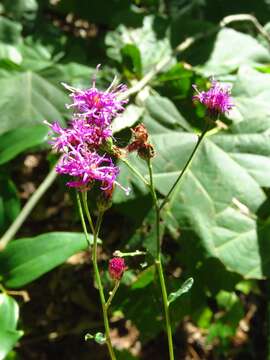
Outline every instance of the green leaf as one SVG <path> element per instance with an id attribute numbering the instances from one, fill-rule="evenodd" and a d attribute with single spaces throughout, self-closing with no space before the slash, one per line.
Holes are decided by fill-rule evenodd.
<path id="1" fill-rule="evenodd" d="M 16 44 L 20 43 L 21 39 L 21 37 L 22 25 L 16 22 L 12 21 L 5 17 L 1 16 L 0 17 L 0 42 L 4 42 L 3 43 L 16 45 Z"/>
<path id="2" fill-rule="evenodd" d="M 191 130 L 191 126 L 189 124 L 185 119 L 180 113 L 172 102 L 167 98 L 159 96 L 149 96 L 145 102 L 145 106 L 147 110 L 149 115 L 162 125 L 164 125 L 168 128 L 181 128 L 185 130 Z"/>
<path id="3" fill-rule="evenodd" d="M 132 290 L 139 289 L 143 288 L 150 284 L 154 279 L 155 275 L 155 266 L 153 265 L 151 266 L 150 266 L 145 270 L 140 273 L 136 280 L 132 285 Z"/>
<path id="4" fill-rule="evenodd" d="M 21 336 L 22 338 L 23 333 L 22 331 L 18 331 L 4 330 L 0 329 L 0 360 L 1 360 L 5 359 L 6 355 L 10 352 L 20 338 Z"/>
<path id="5" fill-rule="evenodd" d="M 80 233 L 58 232 L 54 232 L 50 233 L 46 233 L 32 238 L 26 238 L 15 240 L 9 243 L 5 250 L 0 253 L 0 275 L 5 286 L 12 288 L 17 288 L 25 285 L 32 281 L 66 261 L 71 256 L 79 251 L 87 249 L 87 243 L 84 234 Z"/>
<path id="6" fill-rule="evenodd" d="M 252 64 L 268 63 L 270 59 L 269 51 L 264 47 L 255 39 L 249 35 L 238 32 L 232 29 L 224 28 L 218 34 L 213 51 L 209 59 L 201 69 L 206 76 L 210 76 L 230 73 L 238 69 L 242 65 L 247 64 L 254 65 Z"/>
<path id="7" fill-rule="evenodd" d="M 112 129 L 113 133 L 116 133 L 126 128 L 133 126 L 140 118 L 143 113 L 144 109 L 135 105 L 132 104 L 127 106 L 125 111 L 120 115 L 115 118 L 112 123 Z"/>
<path id="8" fill-rule="evenodd" d="M 171 56 L 172 51 L 168 37 L 164 36 L 158 36 L 158 35 L 153 28 L 157 25 L 154 16 L 144 16 L 143 25 L 141 28 L 128 28 L 122 24 L 118 26 L 116 30 L 111 32 L 108 32 L 105 39 L 105 42 L 108 48 L 107 53 L 109 57 L 119 62 L 122 62 L 121 50 L 127 45 L 132 45 L 136 47 L 142 55 L 141 57 L 142 69 L 143 74 L 147 73 L 158 62 L 165 56 Z M 160 24 L 160 31 L 164 25 L 165 24 Z"/>
<path id="9" fill-rule="evenodd" d="M 217 258 L 230 270 L 242 275 L 246 278 L 261 278 L 270 273 L 267 238 L 269 231 L 268 226 L 263 232 L 255 214 L 266 200 L 266 196 L 261 186 L 270 187 L 270 170 L 270 162 L 269 158 L 270 152 L 269 87 L 270 75 L 260 73 L 244 66 L 239 71 L 233 92 L 235 104 L 235 108 L 231 115 L 232 123 L 227 130 L 221 130 L 215 134 L 209 134 L 200 147 L 190 167 L 183 178 L 181 183 L 176 189 L 165 211 L 178 225 L 182 232 L 186 230 L 195 232 L 209 256 Z M 158 191 L 165 196 L 176 179 L 195 146 L 197 139 L 196 135 L 188 132 L 172 131 L 157 119 L 146 116 L 144 118 L 146 125 L 151 131 L 151 140 L 154 144 L 157 156 L 153 159 L 154 179 Z M 147 170 L 142 161 L 132 154 L 131 161 L 141 172 L 147 176 Z M 130 179 L 130 187 L 139 186 L 137 179 L 127 173 L 125 168 L 125 177 Z"/>
<path id="10" fill-rule="evenodd" d="M 19 309 L 18 305 L 14 299 L 6 294 L 2 293 L 0 295 L 0 319 L 1 329 L 8 330 L 14 330 L 16 329 L 19 315 Z"/>
<path id="11" fill-rule="evenodd" d="M 20 24 L 10 20 L 0 15 L 0 59 L 4 59 L 12 61 L 13 63 L 20 64 L 22 61 L 22 56 L 18 46 L 22 40 L 21 35 L 22 27 Z"/>
<path id="12" fill-rule="evenodd" d="M 142 67 L 140 50 L 133 44 L 127 44 L 120 50 L 122 58 L 122 62 L 124 67 L 124 74 L 125 72 L 128 77 L 130 73 L 135 75 L 140 78 L 142 71 Z"/>
<path id="13" fill-rule="evenodd" d="M 22 152 L 31 148 L 45 143 L 48 139 L 48 127 L 45 125 L 35 125 L 33 126 L 26 126 L 13 130 L 7 132 L 1 135 L 0 136 L 0 165 L 4 164 L 12 159 Z"/>
<path id="14" fill-rule="evenodd" d="M 1 232 L 5 230 L 10 223 L 15 220 L 20 210 L 20 202 L 15 184 L 14 184 L 10 178 L 5 175 L 0 173 L 0 187 L 1 191 L 0 196 L 0 228 Z"/>
<path id="15" fill-rule="evenodd" d="M 175 292 L 170 293 L 168 297 L 168 303 L 169 305 L 173 302 L 178 298 L 189 291 L 193 285 L 194 281 L 193 278 L 190 278 L 186 280 L 179 289 Z"/>
<path id="16" fill-rule="evenodd" d="M 19 73 L 12 73 L 9 77 L 1 78 L 0 81 L 1 92 L 0 105 L 1 118 L 0 131 L 1 134 L 12 129 L 16 129 L 21 126 L 32 125 L 36 125 L 43 122 L 45 120 L 52 121 L 56 120 L 63 123 L 63 114 L 68 98 L 66 94 L 40 76 L 30 71 L 27 72 Z"/>
<path id="17" fill-rule="evenodd" d="M 19 309 L 18 305 L 14 299 L 6 294 L 0 294 L 0 360 L 4 359 L 5 357 L 13 347 L 21 336 L 24 335 L 22 331 L 16 331 L 19 314 Z"/>
<path id="18" fill-rule="evenodd" d="M 5 11 L 17 19 L 25 18 L 27 20 L 33 20 L 38 9 L 38 4 L 36 0 L 15 0 L 11 1 L 7 0 L 3 0 L 4 8 L 5 6 Z"/>

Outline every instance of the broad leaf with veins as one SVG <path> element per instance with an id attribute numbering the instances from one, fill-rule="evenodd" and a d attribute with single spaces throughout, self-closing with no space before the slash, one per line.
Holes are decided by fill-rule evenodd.
<path id="1" fill-rule="evenodd" d="M 236 107 L 232 124 L 227 130 L 223 130 L 216 133 L 209 133 L 199 149 L 190 167 L 171 198 L 166 210 L 183 232 L 186 229 L 193 230 L 201 240 L 209 256 L 218 258 L 229 270 L 237 272 L 247 278 L 261 278 L 270 272 L 267 266 L 270 260 L 266 247 L 265 227 L 261 230 L 257 223 L 256 213 L 267 198 L 261 186 L 270 187 L 270 178 L 269 174 L 270 166 L 270 130 L 270 105 L 265 100 L 266 96 L 270 97 L 270 92 L 267 86 L 270 76 L 263 75 L 264 81 L 258 81 L 262 75 L 254 70 L 245 67 L 240 69 L 233 91 Z M 184 132 L 180 123 L 178 129 L 173 131 L 164 126 L 164 121 L 151 117 L 148 108 L 148 113 L 145 117 L 145 122 L 150 131 L 157 155 L 153 161 L 156 188 L 164 197 L 174 182 L 187 160 L 196 143 L 197 136 L 192 133 Z M 146 175 L 146 169 L 138 158 L 132 154 L 132 160 Z M 130 175 L 131 184 L 135 182 L 139 186 L 134 176 Z M 251 96 L 250 88 L 254 89 Z"/>

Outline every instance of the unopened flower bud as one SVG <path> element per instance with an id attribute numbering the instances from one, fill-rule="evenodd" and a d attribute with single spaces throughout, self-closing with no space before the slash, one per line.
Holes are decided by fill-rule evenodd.
<path id="1" fill-rule="evenodd" d="M 127 268 L 125 264 L 125 262 L 123 258 L 117 257 L 113 257 L 115 258 L 110 259 L 109 264 L 109 271 L 110 277 L 114 280 L 120 280 L 122 277 L 124 272 Z"/>

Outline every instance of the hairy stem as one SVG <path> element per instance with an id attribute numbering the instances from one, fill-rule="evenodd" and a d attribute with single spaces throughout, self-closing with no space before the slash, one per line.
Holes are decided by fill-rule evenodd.
<path id="1" fill-rule="evenodd" d="M 174 360 L 174 354 L 172 334 L 170 318 L 169 309 L 168 298 L 165 280 L 164 277 L 161 256 L 161 250 L 160 227 L 160 211 L 157 197 L 153 181 L 153 177 L 152 164 L 149 158 L 148 163 L 149 174 L 150 180 L 150 189 L 156 213 L 156 240 L 157 252 L 156 256 L 155 263 L 158 273 L 161 288 L 165 318 L 167 336 L 169 352 L 169 356 L 170 360 Z"/>

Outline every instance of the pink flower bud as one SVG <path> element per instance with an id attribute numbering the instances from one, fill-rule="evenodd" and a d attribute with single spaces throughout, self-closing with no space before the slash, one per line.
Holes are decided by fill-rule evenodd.
<path id="1" fill-rule="evenodd" d="M 125 262 L 123 258 L 115 257 L 109 260 L 109 273 L 111 278 L 115 280 L 120 280 L 124 272 L 127 268 L 125 265 Z"/>

